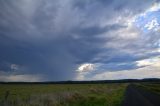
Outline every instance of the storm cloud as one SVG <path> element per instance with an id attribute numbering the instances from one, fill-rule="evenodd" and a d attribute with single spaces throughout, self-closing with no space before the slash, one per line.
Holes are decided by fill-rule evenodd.
<path id="1" fill-rule="evenodd" d="M 150 73 L 155 73 L 160 65 L 147 64 L 141 65 L 138 64 L 139 61 L 144 61 L 148 59 L 151 59 L 159 61 L 160 51 L 160 1 L 142 0 L 83 0 L 43 0 L 1 0 L 0 3 L 0 81 L 49 81 L 72 80 L 84 80 L 105 79 L 109 79 L 113 72 L 116 79 L 123 78 L 133 78 L 131 75 L 127 76 L 130 72 L 143 74 L 143 69 L 149 68 L 150 72 L 145 76 L 141 76 L 138 78 L 153 77 L 160 77 Z M 82 65 L 86 66 L 87 64 L 92 65 L 87 67 L 85 71 L 77 71 Z M 120 73 L 125 74 L 118 77 L 115 73 Z M 90 71 L 87 71 L 88 67 Z"/>

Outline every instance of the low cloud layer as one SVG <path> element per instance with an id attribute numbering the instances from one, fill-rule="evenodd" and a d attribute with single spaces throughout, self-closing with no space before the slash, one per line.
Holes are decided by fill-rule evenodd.
<path id="1" fill-rule="evenodd" d="M 14 0 L 1 0 L 0 3 L 0 74 L 0 81 L 49 81 L 72 80 L 112 79 L 135 78 L 134 75 L 139 74 L 136 78 L 159 77 L 158 75 L 160 66 L 157 62 L 159 62 L 160 50 L 160 6 L 160 1 L 142 0 L 123 0 L 119 1 L 115 0 L 87 0 L 83 1 L 79 0 L 67 0 L 63 1 L 57 0 Z M 152 65 L 155 58 L 158 59 L 154 62 L 157 66 Z"/>

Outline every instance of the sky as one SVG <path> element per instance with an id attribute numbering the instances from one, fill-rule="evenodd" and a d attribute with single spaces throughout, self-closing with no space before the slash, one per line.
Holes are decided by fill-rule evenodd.
<path id="1" fill-rule="evenodd" d="M 127 79 L 159 78 L 160 78 L 160 0 L 0 0 L 0 81 L 12 82 L 17 81 L 26 81 L 30 82 L 49 81 L 88 80 L 104 80 Z"/>

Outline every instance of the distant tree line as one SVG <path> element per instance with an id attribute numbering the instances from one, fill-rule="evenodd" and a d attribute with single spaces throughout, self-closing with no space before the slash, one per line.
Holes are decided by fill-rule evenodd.
<path id="1" fill-rule="evenodd" d="M 147 79 L 128 79 L 114 80 L 95 80 L 91 81 L 93 80 L 89 81 L 52 81 L 38 82 L 0 82 L 0 84 L 97 84 L 112 83 L 129 83 L 144 82 L 151 82 L 160 83 L 160 79 L 156 78 L 149 78 Z"/>

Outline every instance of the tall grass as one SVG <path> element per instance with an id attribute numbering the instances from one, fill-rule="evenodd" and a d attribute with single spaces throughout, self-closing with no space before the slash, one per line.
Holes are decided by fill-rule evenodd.
<path id="1" fill-rule="evenodd" d="M 18 84 L 12 85 L 7 84 L 9 85 L 0 85 L 0 106 L 118 106 L 120 105 L 122 100 L 123 100 L 123 96 L 125 89 L 127 85 L 125 84 L 56 84 L 34 84 L 26 84 L 22 85 Z"/>

